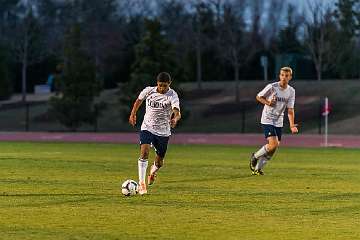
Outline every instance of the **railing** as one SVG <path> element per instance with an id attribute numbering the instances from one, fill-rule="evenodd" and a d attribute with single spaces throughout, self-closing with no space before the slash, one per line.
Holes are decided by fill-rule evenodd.
<path id="1" fill-rule="evenodd" d="M 179 126 L 173 131 L 180 132 L 194 132 L 255 133 L 261 133 L 260 117 L 261 119 L 262 106 L 254 101 L 247 102 L 212 104 L 205 104 L 207 103 L 195 104 L 188 102 L 182 102 L 182 113 L 184 118 L 180 121 Z M 47 102 L 25 103 L 14 103 L 0 106 L 0 131 L 68 131 L 48 112 L 50 106 Z M 339 103 L 339 102 L 331 105 L 332 110 L 329 116 L 329 134 L 360 134 L 360 104 Z M 304 133 L 321 134 L 323 131 L 322 101 L 319 99 L 310 103 L 296 103 L 295 107 L 296 121 L 299 125 L 300 132 Z M 115 106 L 110 106 L 104 112 L 94 125 L 84 125 L 78 131 L 120 132 L 124 132 L 135 131 L 126 121 L 126 116 L 121 116 L 121 111 Z M 287 115 L 285 112 L 284 119 L 284 133 L 289 133 Z M 138 117 L 138 127 L 141 122 L 140 114 Z"/>

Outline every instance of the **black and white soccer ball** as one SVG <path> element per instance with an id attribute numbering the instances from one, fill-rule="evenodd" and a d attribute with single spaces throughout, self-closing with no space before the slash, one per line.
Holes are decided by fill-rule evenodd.
<path id="1" fill-rule="evenodd" d="M 122 186 L 121 191 L 124 196 L 129 196 L 136 195 L 138 192 L 138 183 L 136 181 L 129 179 L 122 183 Z"/>

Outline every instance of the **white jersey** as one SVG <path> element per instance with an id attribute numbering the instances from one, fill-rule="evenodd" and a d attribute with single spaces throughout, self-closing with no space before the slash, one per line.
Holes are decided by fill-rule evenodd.
<path id="1" fill-rule="evenodd" d="M 279 82 L 275 82 L 267 85 L 263 90 L 258 93 L 258 96 L 266 98 L 270 102 L 274 95 L 276 96 L 276 102 L 274 106 L 264 105 L 263 112 L 262 110 L 261 124 L 267 124 L 272 125 L 276 127 L 283 127 L 283 122 L 284 112 L 286 108 L 294 108 L 295 100 L 295 89 L 289 85 L 284 89 L 280 87 Z"/>
<path id="2" fill-rule="evenodd" d="M 170 88 L 166 93 L 162 94 L 157 92 L 157 87 L 147 87 L 141 91 L 138 97 L 139 100 L 146 100 L 146 110 L 143 121 L 141 126 L 141 130 L 146 130 L 158 136 L 171 136 L 170 124 L 170 120 L 173 108 L 176 108 L 180 110 L 179 103 L 179 99 L 177 94 L 174 90 Z"/>

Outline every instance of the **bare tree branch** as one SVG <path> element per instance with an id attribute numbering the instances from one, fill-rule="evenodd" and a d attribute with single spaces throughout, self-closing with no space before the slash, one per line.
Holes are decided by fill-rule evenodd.
<path id="1" fill-rule="evenodd" d="M 329 5 L 325 5 L 322 1 L 318 1 L 312 2 L 308 1 L 309 9 L 311 13 L 311 17 L 305 23 L 305 45 L 309 51 L 311 57 L 316 69 L 318 81 L 321 81 L 323 72 L 331 67 L 335 62 L 336 55 L 333 55 L 336 51 L 331 47 L 333 46 L 332 42 L 334 38 L 331 36 L 335 36 L 336 31 L 336 27 L 333 21 L 333 13 Z"/>

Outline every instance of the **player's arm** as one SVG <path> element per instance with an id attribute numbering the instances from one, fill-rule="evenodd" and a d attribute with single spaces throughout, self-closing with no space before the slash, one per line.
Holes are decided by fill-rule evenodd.
<path id="1" fill-rule="evenodd" d="M 274 93 L 274 90 L 271 84 L 268 84 L 266 87 L 257 94 L 256 99 L 259 102 L 265 105 L 267 105 L 273 107 L 275 105 L 276 101 L 276 97 Z M 270 101 L 266 99 L 272 94 L 273 94 L 273 96 Z"/>
<path id="2" fill-rule="evenodd" d="M 170 121 L 170 124 L 173 129 L 177 124 L 177 123 L 181 118 L 181 114 L 179 109 L 175 107 L 173 109 L 172 117 Z"/>
<path id="3" fill-rule="evenodd" d="M 143 101 L 144 100 L 136 99 L 133 105 L 131 113 L 129 117 L 129 121 L 130 125 L 135 126 L 136 122 L 136 116 L 137 112 Z"/>
<path id="4" fill-rule="evenodd" d="M 298 132 L 297 126 L 299 125 L 297 124 L 295 124 L 294 121 L 295 115 L 294 108 L 288 108 L 288 117 L 290 125 L 290 129 L 293 134 Z"/>
<path id="5" fill-rule="evenodd" d="M 265 105 L 272 106 L 274 106 L 276 102 L 276 98 L 275 94 L 269 102 L 264 96 L 261 96 L 257 95 L 256 98 L 257 101 Z"/>

